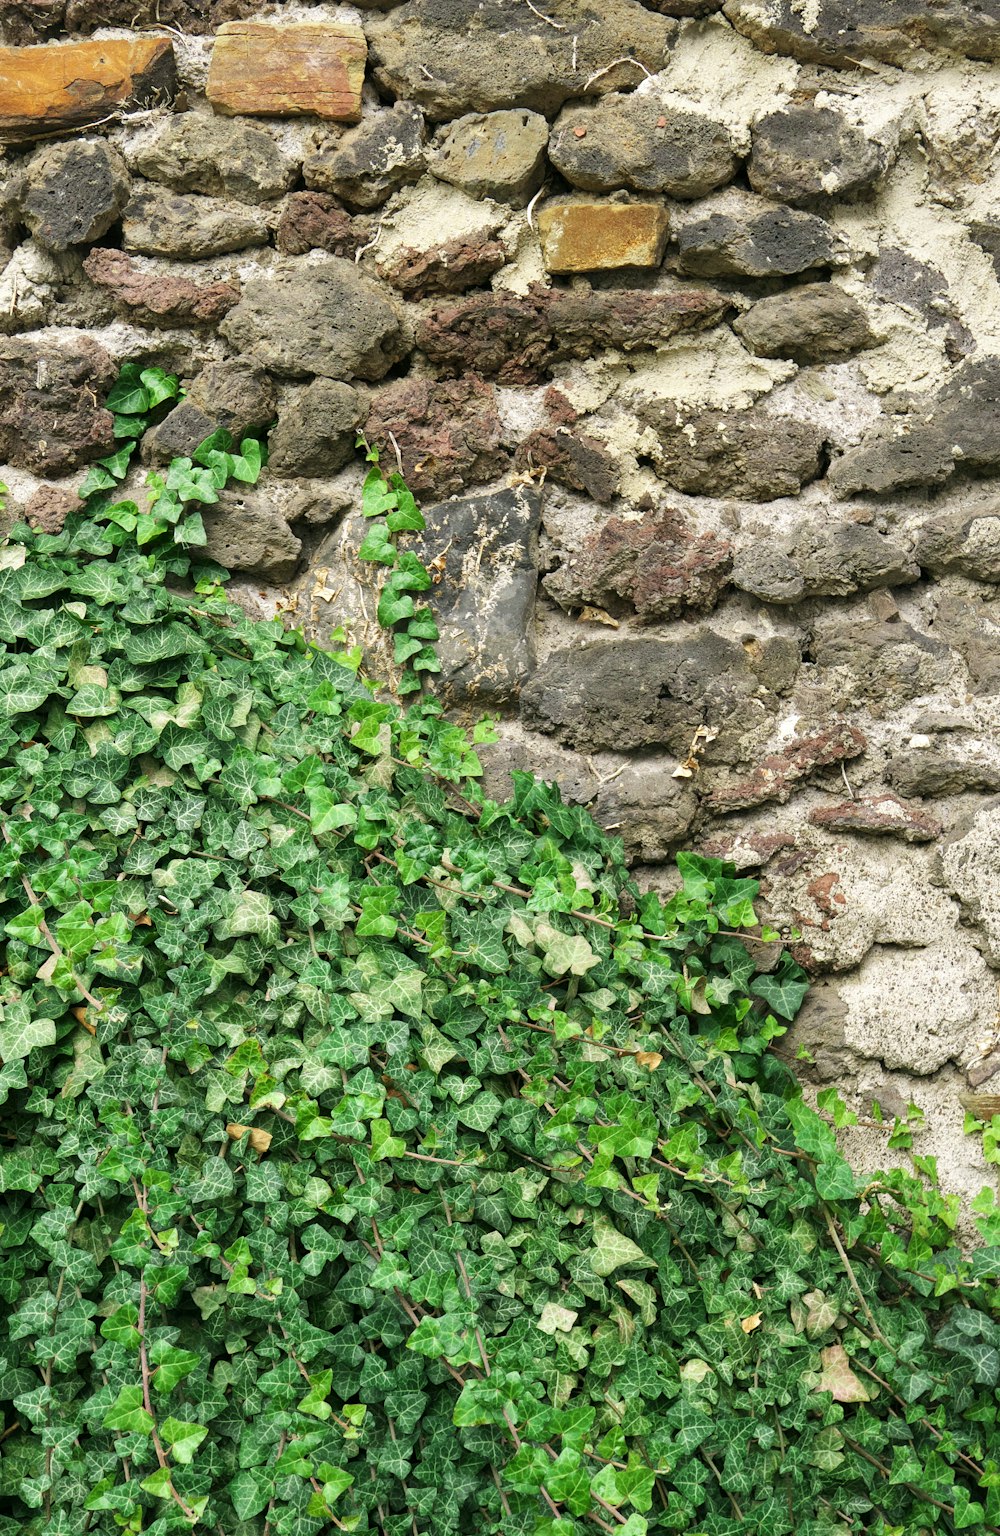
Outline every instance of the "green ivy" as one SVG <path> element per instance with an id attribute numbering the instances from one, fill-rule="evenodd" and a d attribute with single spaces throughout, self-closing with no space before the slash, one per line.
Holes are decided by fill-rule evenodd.
<path id="1" fill-rule="evenodd" d="M 813 1110 L 769 1047 L 799 1006 L 807 983 L 790 958 L 761 971 L 755 884 L 720 861 L 680 856 L 680 890 L 666 905 L 631 884 L 620 843 L 525 773 L 504 805 L 482 795 L 474 742 L 427 697 L 405 713 L 361 683 L 351 668 L 275 622 L 253 622 L 225 598 L 220 570 L 200 558 L 194 504 L 213 500 L 229 476 L 255 477 L 264 449 L 214 440 L 155 480 L 152 513 L 112 499 L 101 483 L 57 536 L 18 526 L 0 556 L 0 920 L 6 938 L 0 988 L 0 1290 L 10 1327 L 0 1350 L 0 1536 L 318 1535 L 331 1529 L 399 1536 L 701 1533 L 705 1536 L 906 1536 L 999 1530 L 1000 1210 L 986 1193 L 976 1205 L 983 1246 L 964 1256 L 954 1242 L 955 1201 L 938 1191 L 930 1162 L 857 1183 L 837 1146 L 848 1112 L 832 1092 Z M 131 374 L 113 398 L 124 442 L 137 442 L 171 381 Z M 399 484 L 391 508 L 370 478 L 371 539 L 389 543 L 412 512 Z"/>

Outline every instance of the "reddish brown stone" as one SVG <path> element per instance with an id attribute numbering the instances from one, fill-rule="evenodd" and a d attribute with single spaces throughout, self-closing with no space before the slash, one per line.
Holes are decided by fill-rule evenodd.
<path id="1" fill-rule="evenodd" d="M 474 370 L 508 384 L 537 382 L 554 364 L 574 358 L 588 358 L 603 347 L 624 350 L 655 349 L 680 332 L 702 330 L 718 322 L 730 307 L 728 299 L 713 291 L 687 287 L 667 294 L 634 290 L 553 290 L 538 288 L 523 296 L 500 292 L 478 295 L 433 309 L 417 329 L 417 345 L 449 375 Z"/>
<path id="2" fill-rule="evenodd" d="M 91 338 L 45 341 L 30 337 L 0 338 L 0 460 L 41 475 L 61 475 L 114 450 L 113 417 L 98 401 L 114 380 L 118 370 L 109 354 Z"/>
<path id="3" fill-rule="evenodd" d="M 515 455 L 515 469 L 543 469 L 552 479 L 574 490 L 584 492 L 601 505 L 611 501 L 618 491 L 619 479 L 617 467 L 604 445 L 585 433 L 573 433 L 564 428 L 536 430 L 519 445 Z"/>
<path id="4" fill-rule="evenodd" d="M 480 236 L 472 239 L 454 239 L 422 252 L 407 248 L 396 253 L 390 262 L 382 268 L 382 275 L 404 294 L 413 298 L 460 292 L 484 284 L 507 260 L 506 252 L 501 242 Z"/>
<path id="5" fill-rule="evenodd" d="M 795 846 L 794 836 L 789 833 L 778 833 L 766 834 L 749 829 L 743 833 L 720 835 L 698 844 L 698 851 L 708 857 L 722 859 L 735 864 L 739 871 L 764 866 L 779 853 Z"/>
<path id="6" fill-rule="evenodd" d="M 670 508 L 639 520 L 611 518 L 577 555 L 566 560 L 544 584 L 561 601 L 569 600 L 622 612 L 632 607 L 640 619 L 647 621 L 676 617 L 687 611 L 707 611 L 715 606 L 728 581 L 732 565 L 732 545 L 712 532 L 694 533 L 680 513 Z"/>
<path id="7" fill-rule="evenodd" d="M 285 254 L 298 255 L 313 249 L 320 249 L 340 257 L 351 257 L 371 239 L 371 228 L 368 219 L 349 215 L 331 195 L 309 191 L 293 193 L 285 202 L 277 228 L 277 248 Z"/>
<path id="8" fill-rule="evenodd" d="M 82 502 L 76 491 L 63 486 L 42 484 L 32 493 L 25 507 L 25 518 L 31 526 L 47 534 L 56 534 L 61 531 L 69 514 L 80 509 Z"/>
<path id="9" fill-rule="evenodd" d="M 142 323 L 157 326 L 170 326 L 191 323 L 216 324 L 238 300 L 240 293 L 239 283 L 220 281 L 204 284 L 163 273 L 138 271 L 132 260 L 124 251 L 98 248 L 91 251 L 83 263 L 84 270 L 91 281 L 111 294 L 117 307 Z"/>
<path id="10" fill-rule="evenodd" d="M 846 801 L 837 805 L 813 810 L 808 817 L 811 824 L 829 830 L 895 836 L 909 843 L 932 841 L 940 835 L 943 829 L 939 821 L 920 808 L 904 801 L 889 791 L 870 797 Z"/>
<path id="11" fill-rule="evenodd" d="M 504 447 L 494 390 L 479 377 L 471 376 L 450 383 L 411 378 L 394 382 L 375 394 L 365 433 L 374 444 L 385 445 L 393 435 L 398 445 L 407 483 L 416 494 L 443 498 L 458 493 L 463 487 L 492 479 L 509 467 L 509 457 Z"/>
<path id="12" fill-rule="evenodd" d="M 163 38 L 136 38 L 68 43 L 22 48 L 0 47 L 0 143 L 23 143 L 55 131 L 75 129 L 102 120 L 126 105 L 146 105 L 172 96 L 176 81 L 172 44 Z"/>
<path id="13" fill-rule="evenodd" d="M 356 122 L 361 119 L 361 92 L 364 81 L 367 47 L 363 31 L 357 25 L 322 22 L 299 22 L 276 26 L 236 20 L 219 28 L 213 49 L 205 93 L 216 111 L 225 115 L 314 115 L 329 120 Z"/>
<path id="14" fill-rule="evenodd" d="M 174 28 L 184 33 L 211 34 L 224 22 L 252 14 L 259 9 L 259 0 L 3 0 L 0 10 L 5 41 L 12 44 L 35 43 L 48 36 L 89 34 L 98 28 L 121 27 L 135 31 L 149 27 Z"/>
<path id="15" fill-rule="evenodd" d="M 721 787 L 706 797 L 709 808 L 722 812 L 737 811 L 773 801 L 783 803 L 788 800 L 795 785 L 825 767 L 860 755 L 867 747 L 867 740 L 860 730 L 844 721 L 838 721 L 827 729 L 794 739 L 782 752 L 767 756 L 747 778 Z"/>

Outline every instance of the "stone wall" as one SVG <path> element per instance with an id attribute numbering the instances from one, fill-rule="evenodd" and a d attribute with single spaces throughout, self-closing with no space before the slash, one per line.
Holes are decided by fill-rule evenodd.
<path id="1" fill-rule="evenodd" d="M 722 854 L 761 877 L 769 918 L 802 931 L 796 953 L 819 980 L 787 1049 L 808 1052 L 807 1074 L 899 1113 L 913 1096 L 929 1114 L 917 1148 L 942 1154 L 952 1183 L 977 1189 L 986 1171 L 962 1131 L 961 1093 L 995 1090 L 1000 919 L 1000 511 L 1000 3 L 996 0 L 667 0 L 406 0 L 394 10 L 232 0 L 0 0 L 0 473 L 29 517 L 54 528 L 72 504 L 81 466 L 113 447 L 102 396 L 122 361 L 140 357 L 180 371 L 190 390 L 145 446 L 154 461 L 189 449 L 218 423 L 238 433 L 274 423 L 266 482 L 207 511 L 211 553 L 240 573 L 245 601 L 286 610 L 320 639 L 342 624 L 373 645 L 370 592 L 356 564 L 359 426 L 398 460 L 426 506 L 449 703 L 502 716 L 502 742 L 487 758 L 491 786 L 512 766 L 533 766 L 621 832 L 644 881 L 668 883 L 670 853 L 685 845 Z M 857 1158 L 880 1159 L 884 1133 L 868 1119 L 852 1135 Z"/>

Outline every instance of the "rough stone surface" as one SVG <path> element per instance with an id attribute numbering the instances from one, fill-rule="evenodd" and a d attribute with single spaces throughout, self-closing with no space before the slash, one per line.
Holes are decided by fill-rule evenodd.
<path id="1" fill-rule="evenodd" d="M 451 124 L 436 147 L 429 168 L 434 176 L 457 187 L 475 198 L 491 197 L 516 206 L 524 206 L 541 184 L 545 168 L 545 154 L 549 136 L 548 123 L 539 113 L 523 110 L 466 115 Z"/>
<path id="2" fill-rule="evenodd" d="M 790 107 L 764 116 L 754 123 L 752 149 L 748 169 L 751 186 L 758 192 L 794 204 L 849 196 L 870 188 L 887 170 L 889 158 L 886 150 L 848 122 L 844 116 L 830 107 Z"/>
<path id="3" fill-rule="evenodd" d="M 786 605 L 817 597 L 843 597 L 855 592 L 907 584 L 919 579 L 920 569 L 908 541 L 881 533 L 871 526 L 844 523 L 832 526 L 809 524 L 792 533 L 743 543 L 733 561 L 732 584 L 765 602 Z"/>
<path id="4" fill-rule="evenodd" d="M 983 954 L 991 965 L 1000 967 L 1000 807 L 993 802 L 974 816 L 964 835 L 946 843 L 940 857 L 942 876 L 948 888 L 958 897 L 966 921 L 976 925 Z"/>
<path id="5" fill-rule="evenodd" d="M 75 129 L 105 120 L 127 106 L 141 107 L 172 98 L 176 83 L 172 43 L 162 38 L 135 38 L 65 43 L 54 47 L 0 48 L 0 144 L 25 142 L 50 133 Z"/>
<path id="6" fill-rule="evenodd" d="M 113 417 L 97 403 L 118 373 L 111 356 L 92 339 L 51 337 L 44 335 L 0 339 L 0 460 L 41 475 L 61 475 L 114 450 Z"/>
<path id="7" fill-rule="evenodd" d="M 175 455 L 189 456 L 204 438 L 220 428 L 228 432 L 237 444 L 246 435 L 262 431 L 272 422 L 276 413 L 276 401 L 273 383 L 264 371 L 245 359 L 235 358 L 207 366 L 192 383 L 185 397 L 143 440 L 143 455 L 158 461 L 167 461 Z"/>
<path id="8" fill-rule="evenodd" d="M 554 126 L 549 146 L 549 160 L 572 185 L 586 191 L 606 191 L 625 187 L 644 192 L 660 191 L 676 198 L 701 198 L 731 180 L 739 164 L 726 126 L 702 114 L 665 107 L 652 95 L 612 94 L 593 104 L 565 107 Z"/>
<path id="9" fill-rule="evenodd" d="M 313 375 L 342 379 L 354 376 L 371 381 L 381 378 L 408 350 L 401 317 L 382 285 L 359 273 L 354 262 L 329 257 L 320 263 L 288 263 L 272 275 L 247 281 L 240 301 L 219 327 L 232 345 L 282 376 L 297 377 Z"/>
<path id="10" fill-rule="evenodd" d="M 277 227 L 276 238 L 279 251 L 289 255 L 301 255 L 313 249 L 319 249 L 336 256 L 353 257 L 360 248 L 366 246 L 373 236 L 370 225 L 366 218 L 352 218 L 333 197 L 319 192 L 294 192 L 284 203 Z"/>
<path id="11" fill-rule="evenodd" d="M 11 43 L 28 44 L 58 33 L 88 34 L 100 28 L 119 27 L 137 29 L 168 27 L 195 34 L 211 34 L 221 23 L 239 16 L 252 14 L 259 8 L 258 0 L 7 0 L 0 24 L 4 40 Z"/>
<path id="12" fill-rule="evenodd" d="M 514 460 L 515 469 L 534 471 L 543 468 L 548 478 L 571 489 L 584 492 L 599 504 L 606 504 L 614 498 L 619 488 L 619 477 L 614 458 L 600 441 L 585 432 L 572 432 L 563 426 L 551 429 L 540 428 L 530 434 L 518 446 Z"/>
<path id="13" fill-rule="evenodd" d="M 613 517 L 575 553 L 563 555 L 556 570 L 544 578 L 545 589 L 563 606 L 590 605 L 623 616 L 632 610 L 642 622 L 676 618 L 687 612 L 705 612 L 714 607 L 728 583 L 732 564 L 732 545 L 712 532 L 696 533 L 678 511 L 668 508 L 639 520 Z"/>
<path id="14" fill-rule="evenodd" d="M 152 142 L 143 144 L 134 157 L 134 166 L 143 176 L 183 192 L 193 192 L 251 203 L 276 199 L 293 185 L 298 173 L 297 160 L 285 152 L 268 132 L 237 120 L 222 119 L 205 113 L 188 113 L 171 120 Z"/>
<path id="15" fill-rule="evenodd" d="M 627 858 L 644 863 L 661 863 L 686 846 L 698 813 L 698 798 L 688 783 L 672 776 L 666 763 L 640 761 L 627 766 L 624 771 L 600 789 L 593 809 L 597 818 L 624 841 Z"/>
<path id="16" fill-rule="evenodd" d="M 829 727 L 798 736 L 782 751 L 765 756 L 751 775 L 716 788 L 708 798 L 709 806 L 721 812 L 737 811 L 772 802 L 784 803 L 799 784 L 823 769 L 861 755 L 867 748 L 866 737 L 857 727 L 842 720 L 833 722 Z"/>
<path id="17" fill-rule="evenodd" d="M 266 243 L 268 236 L 267 222 L 261 213 L 246 206 L 209 197 L 181 195 L 156 187 L 136 191 L 127 205 L 122 222 L 122 239 L 126 250 L 148 255 L 195 259 L 215 256 Z"/>
<path id="18" fill-rule="evenodd" d="M 797 668 L 797 656 L 783 640 L 767 640 L 754 652 L 704 627 L 679 640 L 633 639 L 579 645 L 550 655 L 521 693 L 521 718 L 524 725 L 556 735 L 564 744 L 582 751 L 639 749 L 663 745 L 678 757 L 686 756 L 692 734 L 707 721 L 724 721 L 731 735 L 750 728 L 778 710 L 779 694 L 792 686 Z"/>
<path id="19" fill-rule="evenodd" d="M 140 270 L 124 251 L 97 247 L 83 261 L 83 269 L 92 282 L 111 296 L 119 312 L 134 321 L 156 327 L 186 325 L 215 325 L 239 299 L 239 287 L 236 283 L 220 281 L 203 284 L 167 273 Z"/>
<path id="20" fill-rule="evenodd" d="M 546 21 L 517 0 L 484 0 L 472 10 L 454 0 L 409 0 L 386 16 L 374 17 L 365 24 L 379 87 L 394 96 L 418 101 L 433 120 L 449 120 L 463 113 L 523 108 L 551 115 L 570 97 L 632 88 L 644 74 L 664 68 L 677 26 L 632 0 L 608 0 L 597 10 L 578 0 L 548 0 Z M 567 48 L 567 34 L 576 39 L 575 49 Z"/>
<path id="21" fill-rule="evenodd" d="M 204 556 L 232 571 L 252 571 L 260 578 L 274 582 L 289 580 L 294 573 L 302 545 L 281 514 L 275 509 L 271 491 L 257 487 L 226 488 L 221 494 L 218 505 L 204 508 L 203 517 L 207 535 Z"/>
<path id="22" fill-rule="evenodd" d="M 931 427 L 900 421 L 887 431 L 874 435 L 858 448 L 846 452 L 831 465 L 829 480 L 838 495 L 847 496 L 862 492 L 884 495 L 911 487 L 940 485 L 950 478 L 954 469 L 952 446 L 944 432 Z"/>
<path id="23" fill-rule="evenodd" d="M 427 156 L 425 122 L 419 107 L 409 102 L 398 102 L 395 106 L 363 121 L 334 142 L 306 159 L 303 172 L 307 187 L 336 195 L 352 209 L 371 209 L 379 206 L 398 188 L 419 178 L 425 167 Z"/>
<path id="24" fill-rule="evenodd" d="M 811 651 L 813 661 L 825 676 L 827 687 L 840 688 L 844 707 L 855 707 L 863 699 L 875 717 L 889 716 L 899 705 L 948 685 L 954 666 L 955 657 L 947 645 L 903 622 L 858 621 L 842 622 L 835 620 L 818 625 L 812 636 Z"/>
<path id="25" fill-rule="evenodd" d="M 502 242 L 479 234 L 468 239 L 457 238 L 421 251 L 404 246 L 380 269 L 383 277 L 407 297 L 417 298 L 464 292 L 468 289 L 486 284 L 491 276 L 505 265 L 507 257 Z"/>
<path id="26" fill-rule="evenodd" d="M 417 328 L 417 345 L 440 367 L 454 373 L 475 371 L 505 383 L 536 382 L 555 365 L 570 358 L 585 357 L 604 347 L 616 347 L 628 352 L 659 347 L 682 332 L 706 329 L 723 317 L 729 306 L 723 295 L 687 287 L 671 293 L 577 289 L 566 291 L 535 289 L 526 297 L 502 292 L 475 296 L 432 310 Z"/>
<path id="27" fill-rule="evenodd" d="M 942 744 L 911 748 L 890 759 L 885 773 L 890 784 L 903 795 L 936 798 L 969 792 L 997 793 L 1000 789 L 1000 764 L 992 762 L 980 752 L 951 748 Z"/>
<path id="28" fill-rule="evenodd" d="M 915 557 L 923 569 L 936 576 L 950 571 L 985 582 L 1000 583 L 1000 513 L 993 510 L 970 513 L 965 509 L 959 509 L 932 517 L 922 524 L 917 535 Z"/>
<path id="29" fill-rule="evenodd" d="M 872 796 L 866 796 L 811 811 L 808 818 L 811 824 L 831 832 L 844 832 L 895 837 L 907 843 L 924 843 L 934 841 L 942 833 L 942 823 L 918 806 L 906 803 L 889 791 Z"/>
<path id="30" fill-rule="evenodd" d="M 845 246 L 826 221 L 813 213 L 774 204 L 747 194 L 734 205 L 732 199 L 726 199 L 730 206 L 681 223 L 676 232 L 680 271 L 698 276 L 757 278 L 791 276 L 840 264 L 845 260 Z"/>
<path id="31" fill-rule="evenodd" d="M 73 246 L 90 243 L 104 235 L 116 220 L 129 195 L 130 184 L 122 154 L 102 140 L 79 140 L 45 147 L 30 157 L 24 169 L 24 188 L 20 201 L 21 217 L 40 246 L 59 253 Z"/>
<path id="32" fill-rule="evenodd" d="M 849 68 L 871 58 L 898 64 L 908 62 L 922 48 L 940 48 L 976 59 L 1000 59 L 1000 15 L 994 0 L 973 4 L 963 0 L 849 0 L 819 0 L 807 9 L 796 0 L 770 0 L 766 7 L 757 0 L 726 0 L 723 11 L 731 23 L 765 50 L 789 54 L 804 61 Z"/>
<path id="33" fill-rule="evenodd" d="M 441 681 L 447 698 L 489 708 L 510 703 L 534 665 L 533 617 L 537 582 L 537 543 L 542 499 L 537 487 L 524 484 L 489 495 L 475 495 L 423 508 L 427 528 L 411 546 L 435 574 L 433 602 L 442 636 L 435 649 L 442 666 Z"/>
<path id="34" fill-rule="evenodd" d="M 366 426 L 370 441 L 386 442 L 391 431 L 398 444 L 407 483 L 416 494 L 443 497 L 455 494 L 468 485 L 493 479 L 508 467 L 509 461 L 493 388 L 473 375 L 455 381 L 435 382 L 423 379 L 410 379 L 393 382 L 375 394 Z"/>
<path id="35" fill-rule="evenodd" d="M 668 235 L 668 217 L 665 207 L 656 203 L 611 203 L 603 201 L 561 200 L 547 204 L 538 211 L 538 225 L 544 264 L 549 273 L 563 274 L 609 270 L 625 267 L 656 268 L 662 261 Z"/>
<path id="36" fill-rule="evenodd" d="M 357 428 L 364 418 L 366 407 L 358 392 L 345 383 L 319 378 L 304 388 L 295 390 L 282 403 L 278 423 L 269 436 L 269 467 L 276 475 L 317 476 L 336 473 L 353 459 Z"/>
<path id="37" fill-rule="evenodd" d="M 53 534 L 60 532 L 68 515 L 81 509 L 81 500 L 76 491 L 61 485 L 42 484 L 32 493 L 24 508 L 24 519 L 33 527 L 44 533 Z"/>
<path id="38" fill-rule="evenodd" d="M 296 22 L 275 26 L 235 20 L 220 27 L 213 47 L 206 92 L 214 111 L 227 115 L 289 116 L 308 114 L 331 120 L 354 122 L 361 118 L 361 91 L 364 80 L 367 50 L 363 32 L 357 26 L 320 21 Z"/>
<path id="39" fill-rule="evenodd" d="M 648 400 L 639 403 L 638 414 L 654 429 L 658 442 L 656 469 L 661 478 L 676 489 L 689 493 L 763 501 L 793 495 L 822 472 L 823 431 L 813 423 L 773 414 L 760 408 L 730 412 L 704 411 L 685 419 L 671 402 Z"/>
<path id="40" fill-rule="evenodd" d="M 747 348 L 759 356 L 788 358 L 801 364 L 839 360 L 874 344 L 876 340 L 863 305 L 831 282 L 804 285 L 760 300 L 733 324 Z"/>

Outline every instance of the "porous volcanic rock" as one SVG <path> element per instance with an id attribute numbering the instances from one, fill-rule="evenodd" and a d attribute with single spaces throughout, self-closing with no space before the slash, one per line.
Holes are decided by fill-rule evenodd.
<path id="1" fill-rule="evenodd" d="M 305 387 L 293 391 L 283 400 L 278 422 L 269 437 L 269 467 L 272 473 L 281 476 L 318 476 L 335 473 L 352 460 L 358 425 L 364 420 L 366 409 L 362 396 L 348 384 L 318 377 Z"/>
<path id="2" fill-rule="evenodd" d="M 766 539 L 755 538 L 742 542 L 733 562 L 732 584 L 765 602 L 786 605 L 817 597 L 843 597 L 855 592 L 908 584 L 919 579 L 920 569 L 908 539 L 879 532 L 871 526 L 848 522 L 833 525 L 807 524 L 791 533 Z"/>
<path id="3" fill-rule="evenodd" d="M 708 807 L 719 812 L 733 812 L 772 802 L 785 803 L 799 784 L 826 768 L 861 755 L 868 747 L 863 731 L 844 720 L 836 720 L 830 725 L 797 735 L 790 744 L 779 752 L 766 755 L 749 776 L 728 783 L 712 791 L 707 800 Z"/>
<path id="4" fill-rule="evenodd" d="M 744 277 L 755 278 L 792 276 L 841 264 L 848 258 L 846 245 L 825 220 L 813 213 L 785 206 L 751 194 L 735 197 L 731 191 L 723 200 L 712 200 L 707 212 L 696 217 L 697 209 L 677 220 L 674 235 L 678 248 L 678 262 L 681 272 L 702 277 Z"/>
<path id="5" fill-rule="evenodd" d="M 148 432 L 143 441 L 143 456 L 152 460 L 164 462 L 177 455 L 188 456 L 209 435 L 220 428 L 229 433 L 237 445 L 245 435 L 262 432 L 273 420 L 276 413 L 276 396 L 273 382 L 261 368 L 245 358 L 233 358 L 206 366 L 193 382 L 184 397 L 162 421 Z"/>
<path id="6" fill-rule="evenodd" d="M 414 103 L 405 101 L 365 119 L 341 137 L 306 158 L 302 172 L 308 188 L 334 194 L 352 209 L 371 209 L 379 206 L 397 189 L 418 179 L 425 167 L 427 134 L 422 112 Z"/>
<path id="7" fill-rule="evenodd" d="M 900 705 L 948 685 L 955 663 L 954 654 L 945 643 L 903 622 L 859 621 L 844 622 L 836 620 L 819 624 L 813 634 L 810 649 L 821 680 L 831 689 L 839 686 L 845 706 L 864 701 L 875 717 L 890 717 Z"/>
<path id="8" fill-rule="evenodd" d="M 205 556 L 232 571 L 252 571 L 256 577 L 277 583 L 290 579 L 295 571 L 302 544 L 274 505 L 272 492 L 259 487 L 233 486 L 221 491 L 218 505 L 205 507 L 202 511 L 207 537 L 203 552 Z"/>
<path id="9" fill-rule="evenodd" d="M 708 410 L 686 415 L 673 402 L 649 399 L 638 402 L 637 414 L 654 429 L 659 443 L 654 466 L 661 478 L 676 489 L 688 493 L 764 501 L 795 494 L 806 484 L 822 473 L 824 433 L 816 424 L 756 408 L 728 412 Z"/>
<path id="10" fill-rule="evenodd" d="M 732 544 L 712 532 L 696 532 L 681 513 L 669 507 L 638 519 L 613 517 L 576 552 L 561 554 L 559 567 L 542 580 L 547 591 L 563 606 L 592 605 L 619 615 L 633 610 L 641 621 L 677 618 L 686 612 L 706 612 L 714 607 L 728 582 L 732 563 Z"/>
<path id="11" fill-rule="evenodd" d="M 437 145 L 429 164 L 430 171 L 438 179 L 455 186 L 475 198 L 489 197 L 516 206 L 524 206 L 541 184 L 544 175 L 546 146 L 549 139 L 548 123 L 540 114 L 522 109 L 465 115 L 449 125 Z"/>
<path id="12" fill-rule="evenodd" d="M 1000 59 L 1000 7 L 995 0 L 885 0 L 818 0 L 807 9 L 797 0 L 769 0 L 766 6 L 758 0 L 725 0 L 724 13 L 733 26 L 765 51 L 788 54 L 806 62 L 852 68 L 872 58 L 895 64 L 906 64 L 924 49 L 939 49 L 976 59 Z"/>
<path id="13" fill-rule="evenodd" d="M 43 332 L 30 336 L 0 338 L 0 460 L 43 476 L 60 476 L 115 450 L 113 416 L 98 403 L 113 382 L 118 370 L 110 354 L 93 339 L 52 337 Z"/>
<path id="14" fill-rule="evenodd" d="M 937 576 L 953 571 L 981 582 L 1000 583 L 1000 513 L 991 509 L 971 513 L 961 508 L 929 517 L 920 527 L 917 534 L 915 557 L 922 568 Z"/>
<path id="15" fill-rule="evenodd" d="M 369 244 L 372 237 L 371 223 L 364 216 L 352 217 L 331 195 L 306 191 L 291 194 L 283 204 L 276 231 L 276 242 L 280 252 L 290 255 L 302 255 L 314 248 L 339 257 L 353 257 L 360 248 Z"/>
<path id="16" fill-rule="evenodd" d="M 483 233 L 466 238 L 458 237 L 424 251 L 403 247 L 395 251 L 389 260 L 380 266 L 381 275 L 407 297 L 416 298 L 458 293 L 486 284 L 491 276 L 506 264 L 507 254 L 503 244 Z"/>
<path id="17" fill-rule="evenodd" d="M 515 454 L 514 467 L 520 470 L 544 469 L 548 478 L 573 490 L 584 492 L 599 504 L 606 504 L 614 498 L 619 488 L 619 472 L 615 460 L 604 444 L 590 434 L 561 427 L 535 429 L 519 444 Z"/>
<path id="18" fill-rule="evenodd" d="M 268 236 L 267 221 L 261 212 L 246 205 L 198 195 L 183 195 L 149 184 L 133 194 L 125 210 L 122 222 L 122 239 L 125 250 L 146 255 L 196 259 L 215 256 L 267 243 Z"/>
<path id="19" fill-rule="evenodd" d="M 200 283 L 162 271 L 141 270 L 124 251 L 99 247 L 92 250 L 84 260 L 83 269 L 92 282 L 111 296 L 119 312 L 133 320 L 156 327 L 187 325 L 215 325 L 238 300 L 240 291 L 238 283 L 222 281 Z"/>
<path id="20" fill-rule="evenodd" d="M 843 832 L 896 837 L 907 843 L 922 843 L 934 841 L 942 832 L 942 823 L 918 806 L 907 803 L 891 792 L 887 791 L 872 795 L 866 795 L 834 805 L 817 808 L 810 812 L 808 819 L 811 824 L 831 832 Z"/>
<path id="21" fill-rule="evenodd" d="M 876 343 L 876 338 L 869 324 L 866 311 L 859 301 L 831 282 L 804 285 L 761 299 L 734 323 L 734 328 L 750 351 L 759 356 L 787 358 L 801 364 L 840 360 Z"/>
<path id="22" fill-rule="evenodd" d="M 607 191 L 623 187 L 645 192 L 661 191 L 678 198 L 701 198 L 731 180 L 739 165 L 726 126 L 702 114 L 665 107 L 653 95 L 609 94 L 593 104 L 575 104 L 563 110 L 553 128 L 548 151 L 550 160 L 572 186 L 588 191 Z"/>
<path id="23" fill-rule="evenodd" d="M 571 97 L 633 88 L 647 71 L 655 73 L 664 67 L 677 30 L 676 24 L 645 9 L 637 0 L 607 0 L 597 9 L 580 0 L 547 0 L 545 20 L 519 0 L 482 0 L 472 11 L 463 0 L 409 0 L 386 16 L 371 17 L 365 24 L 378 87 L 390 96 L 417 101 L 434 121 L 451 120 L 465 113 L 524 108 L 550 115 Z"/>
<path id="24" fill-rule="evenodd" d="M 409 378 L 389 384 L 374 394 L 366 430 L 371 441 L 387 442 L 391 431 L 399 447 L 406 482 L 417 495 L 443 497 L 454 495 L 467 486 L 495 478 L 510 465 L 493 387 L 474 375 L 450 381 Z"/>
<path id="25" fill-rule="evenodd" d="M 888 150 L 868 137 L 832 107 L 787 107 L 758 118 L 753 127 L 751 156 L 747 167 L 751 186 L 758 192 L 793 204 L 844 197 L 866 190 L 882 177 L 890 164 Z"/>
<path id="26" fill-rule="evenodd" d="M 315 375 L 344 380 L 355 376 L 371 381 L 379 379 L 407 353 L 409 345 L 400 313 L 384 286 L 358 271 L 354 262 L 330 257 L 320 262 L 290 262 L 265 277 L 246 282 L 240 301 L 219 327 L 231 344 L 278 374 L 294 378 Z"/>
<path id="27" fill-rule="evenodd" d="M 277 199 L 294 184 L 299 169 L 297 160 L 282 149 L 268 131 L 238 120 L 191 112 L 173 118 L 151 142 L 141 144 L 132 158 L 135 169 L 148 179 L 168 185 L 180 192 L 192 192 L 252 203 Z"/>
<path id="28" fill-rule="evenodd" d="M 75 245 L 88 244 L 103 236 L 119 216 L 129 196 L 130 182 L 122 154 L 103 140 L 78 140 L 50 145 L 32 154 L 24 168 L 20 207 L 21 217 L 40 246 L 60 253 Z"/>
<path id="29" fill-rule="evenodd" d="M 24 508 L 24 518 L 32 527 L 49 534 L 58 534 L 62 529 L 68 515 L 81 509 L 82 503 L 77 491 L 63 485 L 42 484 L 31 494 Z"/>

